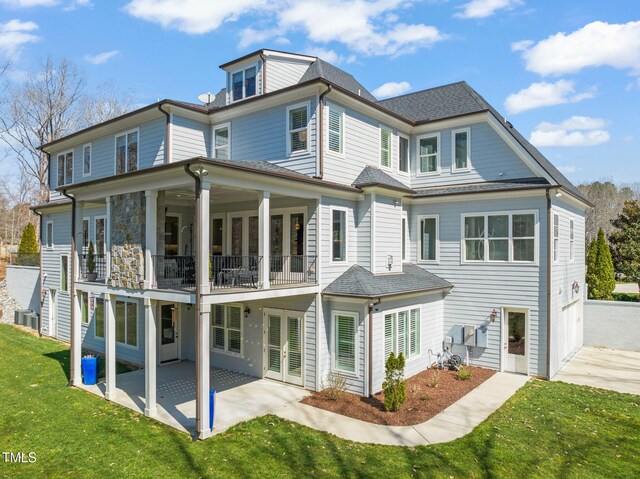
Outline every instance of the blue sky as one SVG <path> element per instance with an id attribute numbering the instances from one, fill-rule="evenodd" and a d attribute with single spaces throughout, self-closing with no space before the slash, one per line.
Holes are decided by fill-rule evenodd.
<path id="1" fill-rule="evenodd" d="M 620 182 L 640 182 L 640 2 L 624 0 L 593 1 L 473 0 L 323 0 L 179 0 L 0 0 L 0 59 L 12 59 L 11 79 L 16 82 L 38 67 L 38 61 L 48 55 L 70 58 L 86 73 L 88 90 L 113 80 L 119 89 L 128 91 L 140 106 L 164 98 L 194 101 L 204 91 L 218 92 L 225 80 L 219 65 L 261 47 L 317 55 L 349 72 L 380 98 L 464 80 L 479 92 L 575 183 L 607 178 Z"/>

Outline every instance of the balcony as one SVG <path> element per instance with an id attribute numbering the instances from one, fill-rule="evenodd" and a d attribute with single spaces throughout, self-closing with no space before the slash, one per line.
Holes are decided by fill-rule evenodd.
<path id="1" fill-rule="evenodd" d="M 107 264 L 105 255 L 99 254 L 94 254 L 94 266 L 92 271 L 89 271 L 87 263 L 88 254 L 82 254 L 80 261 L 80 269 L 79 276 L 81 281 L 104 283 L 106 278 Z"/>

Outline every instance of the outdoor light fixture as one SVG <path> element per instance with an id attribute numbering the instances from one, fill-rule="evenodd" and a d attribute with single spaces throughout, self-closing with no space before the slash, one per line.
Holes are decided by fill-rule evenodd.
<path id="1" fill-rule="evenodd" d="M 247 319 L 248 319 L 251 312 L 252 311 L 248 308 L 250 307 L 246 307 L 243 312 L 244 312 L 244 318 Z"/>
<path id="2" fill-rule="evenodd" d="M 387 261 L 389 272 L 392 268 L 393 264 L 393 257 L 392 255 L 388 255 L 387 257 Z"/>
<path id="3" fill-rule="evenodd" d="M 491 321 L 491 322 L 495 322 L 496 319 L 498 314 L 497 310 L 494 308 L 490 314 L 489 316 Z"/>
<path id="4" fill-rule="evenodd" d="M 575 294 L 578 294 L 580 289 L 580 286 L 578 282 L 576 281 L 574 281 L 572 285 L 572 288 Z"/>

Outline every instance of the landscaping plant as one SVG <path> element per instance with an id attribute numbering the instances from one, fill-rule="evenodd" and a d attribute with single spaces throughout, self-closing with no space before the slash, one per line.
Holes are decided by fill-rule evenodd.
<path id="1" fill-rule="evenodd" d="M 37 244 L 35 229 L 32 223 L 28 223 L 23 230 L 18 249 L 18 252 L 16 264 L 24 266 L 37 266 L 38 264 L 36 257 L 39 253 L 38 242 Z"/>
<path id="2" fill-rule="evenodd" d="M 609 237 L 616 272 L 625 275 L 625 279 L 640 285 L 640 205 L 637 199 L 636 201 L 626 201 L 623 210 L 617 218 L 611 222 L 616 229 Z"/>
<path id="3" fill-rule="evenodd" d="M 589 247 L 587 258 L 587 266 L 586 281 L 589 286 L 588 295 L 590 299 L 603 300 L 613 300 L 612 294 L 615 287 L 615 277 L 611 253 L 601 227 L 596 240 L 592 241 Z"/>
<path id="4" fill-rule="evenodd" d="M 337 401 L 341 399 L 346 391 L 346 385 L 347 381 L 345 376 L 337 372 L 331 371 L 327 377 L 326 384 L 323 384 L 323 395 L 328 399 L 333 401 Z"/>
<path id="5" fill-rule="evenodd" d="M 467 380 L 471 378 L 472 376 L 472 371 L 468 368 L 463 366 L 460 369 L 456 374 L 456 378 L 460 380 Z"/>
<path id="6" fill-rule="evenodd" d="M 404 376 L 405 359 L 402 352 L 397 356 L 392 352 L 389 356 L 385 364 L 385 380 L 382 385 L 384 394 L 384 404 L 387 411 L 397 412 L 402 405 L 406 400 L 406 383 Z"/>
<path id="7" fill-rule="evenodd" d="M 89 244 L 86 262 L 86 265 L 88 273 L 93 274 L 95 271 L 95 255 L 94 246 L 92 241 L 90 241 Z"/>

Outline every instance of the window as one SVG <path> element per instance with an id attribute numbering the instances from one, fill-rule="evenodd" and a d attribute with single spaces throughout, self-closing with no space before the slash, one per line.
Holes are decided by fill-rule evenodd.
<path id="1" fill-rule="evenodd" d="M 452 131 L 452 150 L 453 154 L 452 163 L 452 171 L 468 171 L 470 168 L 470 129 L 465 129 Z"/>
<path id="2" fill-rule="evenodd" d="M 408 232 L 408 216 L 406 211 L 403 213 L 401 225 L 401 238 L 402 260 L 405 261 L 408 259 L 408 245 L 407 243 L 409 235 Z"/>
<path id="3" fill-rule="evenodd" d="M 419 261 L 437 261 L 438 257 L 438 216 L 421 216 L 419 219 L 419 230 L 420 234 L 419 241 Z"/>
<path id="4" fill-rule="evenodd" d="M 299 152 L 303 152 L 308 150 L 308 111 L 309 107 L 307 103 L 304 105 L 297 105 L 287 108 L 287 122 L 288 126 L 287 147 L 289 154 Z"/>
<path id="5" fill-rule="evenodd" d="M 135 130 L 116 136 L 116 174 L 121 174 L 138 170 L 138 139 L 139 131 Z"/>
<path id="6" fill-rule="evenodd" d="M 83 246 L 85 249 L 88 248 L 90 239 L 89 236 L 89 219 L 87 218 L 83 218 L 82 227 L 82 236 Z"/>
<path id="7" fill-rule="evenodd" d="M 91 173 L 91 144 L 88 144 L 83 147 L 83 176 L 89 176 Z"/>
<path id="8" fill-rule="evenodd" d="M 241 323 L 242 309 L 241 305 L 214 305 L 212 308 L 212 348 L 218 350 L 235 354 L 242 354 L 242 325 Z"/>
<path id="9" fill-rule="evenodd" d="M 106 252 L 105 233 L 106 217 L 97 217 L 94 219 L 95 225 L 95 255 L 104 255 Z"/>
<path id="10" fill-rule="evenodd" d="M 416 357 L 420 355 L 420 335 L 421 331 L 420 312 L 420 308 L 414 308 L 409 310 L 404 310 L 385 314 L 384 334 L 385 361 L 392 352 L 397 355 L 401 353 L 408 359 Z"/>
<path id="11" fill-rule="evenodd" d="M 384 127 L 380 127 L 380 162 L 381 166 L 387 168 L 391 168 L 391 146 L 392 136 L 391 131 Z"/>
<path id="12" fill-rule="evenodd" d="M 489 261 L 494 262 L 535 262 L 536 214 L 527 212 L 525 213 L 504 213 L 488 215 L 473 215 L 463 216 L 464 243 L 463 247 L 464 261 L 473 262 Z"/>
<path id="13" fill-rule="evenodd" d="M 63 292 L 69 292 L 69 257 L 66 255 L 60 255 L 60 290 Z"/>
<path id="14" fill-rule="evenodd" d="M 70 152 L 63 153 L 57 156 L 58 178 L 58 186 L 61 186 L 71 184 L 73 181 L 73 151 L 68 151 Z"/>
<path id="15" fill-rule="evenodd" d="M 88 293 L 86 292 L 82 292 L 82 290 L 79 294 L 81 303 L 81 322 L 84 324 L 88 324 L 89 320 L 89 314 Z"/>
<path id="16" fill-rule="evenodd" d="M 334 349 L 334 359 L 333 368 L 336 370 L 349 373 L 356 373 L 356 348 L 357 314 L 351 313 L 333 313 Z"/>
<path id="17" fill-rule="evenodd" d="M 124 300 L 116 300 L 116 322 L 115 326 L 116 332 L 116 342 L 130 346 L 137 347 L 138 315 L 138 303 L 134 301 Z"/>
<path id="18" fill-rule="evenodd" d="M 574 260 L 574 221 L 570 219 L 570 226 L 569 247 L 569 258 L 572 263 Z"/>
<path id="19" fill-rule="evenodd" d="M 232 101 L 236 101 L 256 95 L 256 78 L 257 66 L 251 66 L 251 67 L 235 72 L 231 75 L 232 89 Z"/>
<path id="20" fill-rule="evenodd" d="M 559 215 L 554 213 L 553 218 L 553 261 L 558 263 L 559 259 Z"/>
<path id="21" fill-rule="evenodd" d="M 399 137 L 399 171 L 405 173 L 409 173 L 409 138 L 401 135 Z"/>
<path id="22" fill-rule="evenodd" d="M 328 133 L 328 147 L 330 151 L 338 153 L 343 153 L 343 139 L 344 111 L 334 105 L 330 105 L 329 108 Z"/>
<path id="23" fill-rule="evenodd" d="M 46 224 L 45 241 L 45 242 L 47 248 L 52 248 L 53 246 L 53 222 L 49 220 Z"/>
<path id="24" fill-rule="evenodd" d="M 212 221 L 212 226 L 211 241 L 212 243 L 211 254 L 215 256 L 221 256 L 223 253 L 223 218 L 213 218 Z"/>
<path id="25" fill-rule="evenodd" d="M 214 128 L 214 146 L 213 157 L 217 159 L 230 159 L 230 124 L 225 124 Z"/>
<path id="26" fill-rule="evenodd" d="M 332 217 L 332 262 L 341 262 L 346 261 L 346 210 L 333 209 L 331 213 Z"/>
<path id="27" fill-rule="evenodd" d="M 440 134 L 435 134 L 433 135 L 425 136 L 418 139 L 418 146 L 419 173 L 425 174 L 430 173 L 437 173 L 439 170 L 440 159 L 439 161 L 439 144 Z"/>
<path id="28" fill-rule="evenodd" d="M 105 304 L 103 298 L 96 298 L 95 303 L 94 317 L 95 331 L 95 337 L 104 338 L 105 322 L 104 324 Z"/>

